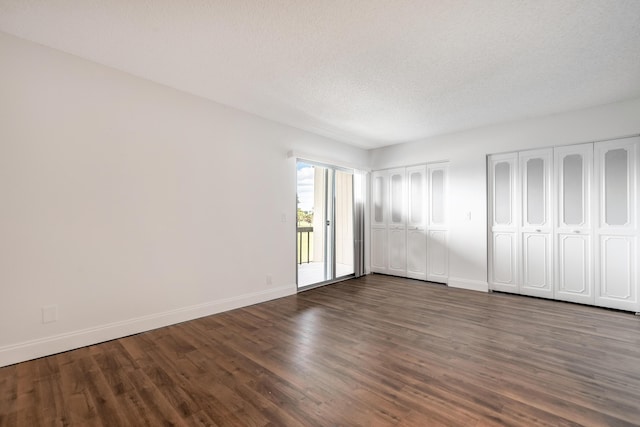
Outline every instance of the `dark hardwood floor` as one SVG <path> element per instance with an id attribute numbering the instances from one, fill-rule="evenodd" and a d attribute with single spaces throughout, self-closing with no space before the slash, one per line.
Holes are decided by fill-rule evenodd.
<path id="1" fill-rule="evenodd" d="M 0 369 L 0 426 L 98 425 L 110 426 L 175 425 L 263 426 L 406 425 L 418 426 L 563 425 L 608 426 L 640 425 L 640 318 L 633 314 L 558 302 L 495 293 L 486 294 L 404 279 L 375 275 L 312 290 L 301 294 Z"/>

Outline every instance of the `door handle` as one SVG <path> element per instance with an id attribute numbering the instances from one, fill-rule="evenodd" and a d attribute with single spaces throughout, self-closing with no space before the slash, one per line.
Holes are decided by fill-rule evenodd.
<path id="1" fill-rule="evenodd" d="M 539 233 L 539 232 L 543 231 L 540 229 L 536 229 L 535 231 Z"/>
<path id="2" fill-rule="evenodd" d="M 574 230 L 574 233 L 578 233 L 579 235 L 580 231 L 581 230 Z"/>

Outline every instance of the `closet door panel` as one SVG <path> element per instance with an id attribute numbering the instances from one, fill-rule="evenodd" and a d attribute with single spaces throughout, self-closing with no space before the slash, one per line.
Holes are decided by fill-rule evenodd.
<path id="1" fill-rule="evenodd" d="M 583 144 L 572 146 L 560 147 L 555 149 L 556 183 L 557 207 L 556 214 L 556 256 L 557 262 L 556 275 L 555 298 L 568 301 L 590 304 L 594 303 L 593 269 L 592 256 L 592 231 L 591 227 L 592 207 L 592 180 L 593 144 Z"/>
<path id="2" fill-rule="evenodd" d="M 596 290 L 595 294 L 596 304 L 607 307 L 635 311 L 640 311 L 640 305 L 638 300 L 637 257 L 638 226 L 637 222 L 637 179 L 638 149 L 640 138 L 636 137 L 596 143 L 594 152 L 595 156 L 595 179 L 598 189 L 598 199 L 596 227 Z"/>
<path id="3" fill-rule="evenodd" d="M 407 215 L 407 277 L 422 280 L 427 280 L 427 234 L 426 230 L 427 204 L 427 178 L 426 180 L 427 167 L 423 165 L 406 168 L 406 172 L 408 204 Z"/>
<path id="4" fill-rule="evenodd" d="M 489 157 L 488 167 L 489 171 L 489 192 L 491 235 L 489 241 L 489 289 L 517 293 L 519 289 L 517 265 L 518 215 L 518 198 L 517 185 L 518 153 L 510 153 L 509 154 L 493 155 Z"/>
<path id="5" fill-rule="evenodd" d="M 407 272 L 407 265 L 406 256 L 407 252 L 406 227 L 407 210 L 406 185 L 405 179 L 406 177 L 405 168 L 399 168 L 388 171 L 389 192 L 388 233 L 388 261 L 389 259 L 388 273 L 393 275 L 406 276 Z"/>
<path id="6" fill-rule="evenodd" d="M 444 283 L 448 283 L 448 264 L 449 260 L 448 253 L 448 237 L 449 231 L 447 217 L 448 219 L 448 206 L 447 202 L 448 186 L 448 165 L 444 164 L 432 164 L 427 166 L 428 196 L 427 268 L 427 280 L 437 282 Z"/>
<path id="7" fill-rule="evenodd" d="M 521 264 L 520 293 L 540 297 L 553 298 L 553 262 L 552 239 L 553 226 L 551 213 L 552 195 L 552 149 L 526 151 L 519 153 L 519 162 L 521 198 L 522 206 L 520 212 L 521 222 L 519 239 L 521 246 Z"/>
<path id="8" fill-rule="evenodd" d="M 381 273 L 424 280 L 430 280 L 446 283 L 448 279 L 448 236 L 447 207 L 448 165 L 444 163 L 421 165 L 373 172 L 371 182 L 371 224 L 370 228 L 371 246 L 371 271 Z"/>
<path id="9" fill-rule="evenodd" d="M 489 248 L 489 284 L 491 289 L 640 312 L 640 285 L 638 281 L 638 264 L 639 218 L 637 194 L 639 186 L 638 165 L 640 161 L 640 137 L 630 137 L 616 140 L 488 156 Z"/>
<path id="10" fill-rule="evenodd" d="M 370 231 L 371 241 L 371 271 L 375 273 L 381 273 L 386 274 L 388 271 L 388 234 L 387 225 L 389 189 L 388 186 L 388 175 L 386 171 L 377 171 L 372 173 L 371 182 L 371 227 Z"/>

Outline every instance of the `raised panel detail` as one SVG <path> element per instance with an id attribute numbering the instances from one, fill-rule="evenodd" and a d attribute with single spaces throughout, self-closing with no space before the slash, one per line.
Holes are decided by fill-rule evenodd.
<path id="1" fill-rule="evenodd" d="M 527 199 L 525 204 L 527 205 L 525 223 L 533 225 L 543 225 L 546 221 L 545 213 L 546 203 L 545 184 L 546 182 L 544 162 L 543 158 L 532 158 L 527 161 L 526 166 L 526 181 L 527 185 L 525 190 Z"/>
<path id="2" fill-rule="evenodd" d="M 373 177 L 373 190 L 372 192 L 374 217 L 373 219 L 375 223 L 385 223 L 386 190 L 386 186 L 385 177 L 379 175 Z"/>
<path id="3" fill-rule="evenodd" d="M 601 279 L 600 296 L 603 297 L 626 300 L 633 296 L 633 238 L 624 236 L 603 236 L 601 239 Z"/>
<path id="4" fill-rule="evenodd" d="M 576 294 L 585 295 L 588 291 L 588 282 L 589 278 L 588 271 L 590 253 L 587 236 L 577 236 L 570 235 L 566 236 L 560 236 L 560 276 L 559 291 L 563 293 Z"/>
<path id="5" fill-rule="evenodd" d="M 443 224 L 445 221 L 445 202 L 444 198 L 445 190 L 445 181 L 444 170 L 438 169 L 431 172 L 431 220 L 432 224 Z"/>
<path id="6" fill-rule="evenodd" d="M 387 228 L 371 228 L 371 268 L 373 272 L 385 273 L 387 269 Z"/>
<path id="7" fill-rule="evenodd" d="M 515 283 L 515 273 L 514 246 L 515 235 L 512 233 L 494 233 L 493 244 L 493 282 L 500 283 L 511 284 Z"/>
<path id="8" fill-rule="evenodd" d="M 403 192 L 403 175 L 396 173 L 390 175 L 390 222 L 397 224 L 404 222 L 405 210 L 405 202 Z"/>
<path id="9" fill-rule="evenodd" d="M 537 288 L 549 288 L 549 268 L 549 236 L 545 234 L 523 234 L 523 286 Z"/>
<path id="10" fill-rule="evenodd" d="M 433 276 L 448 276 L 448 262 L 447 239 L 447 231 L 429 231 L 428 256 L 429 275 L 433 281 Z"/>
<path id="11" fill-rule="evenodd" d="M 512 210 L 512 175 L 511 166 L 507 161 L 495 163 L 494 182 L 494 207 L 495 223 L 501 225 L 507 225 L 511 224 L 513 220 L 511 216 Z"/>
<path id="12" fill-rule="evenodd" d="M 396 274 L 406 272 L 406 234 L 404 227 L 399 227 L 397 228 L 390 228 L 388 236 L 389 240 L 389 272 Z"/>
<path id="13" fill-rule="evenodd" d="M 584 223 L 584 214 L 585 208 L 583 194 L 584 196 L 583 167 L 583 157 L 579 154 L 570 154 L 564 157 L 562 166 L 563 174 L 562 176 L 563 180 L 562 193 L 563 191 L 563 210 L 564 214 L 563 219 L 565 225 L 580 225 Z"/>
<path id="14" fill-rule="evenodd" d="M 423 201 L 424 199 L 424 190 L 423 186 L 424 178 L 424 174 L 417 171 L 410 173 L 408 185 L 410 189 L 409 194 L 410 205 L 409 212 L 409 223 L 418 224 L 422 224 L 425 222 L 423 209 L 424 205 Z"/>
<path id="15" fill-rule="evenodd" d="M 424 230 L 413 229 L 408 231 L 407 232 L 407 272 L 409 277 L 424 280 L 426 280 L 427 248 L 426 234 Z"/>
<path id="16" fill-rule="evenodd" d="M 628 151 L 623 148 L 608 150 L 604 156 L 604 166 L 605 170 L 604 177 L 604 187 L 605 223 L 610 226 L 618 226 L 628 224 L 628 205 L 629 199 L 628 186 Z"/>

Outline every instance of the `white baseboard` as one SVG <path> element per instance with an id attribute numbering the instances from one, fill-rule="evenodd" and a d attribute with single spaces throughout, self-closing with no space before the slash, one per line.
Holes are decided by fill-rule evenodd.
<path id="1" fill-rule="evenodd" d="M 461 278 L 449 277 L 448 284 L 449 287 L 458 288 L 477 291 L 487 292 L 489 291 L 488 282 L 475 280 L 465 279 Z"/>
<path id="2" fill-rule="evenodd" d="M 176 309 L 90 328 L 73 331 L 57 335 L 0 347 L 0 367 L 6 366 L 17 363 L 123 337 L 222 312 L 296 294 L 296 285 L 289 285 L 267 290 Z"/>

